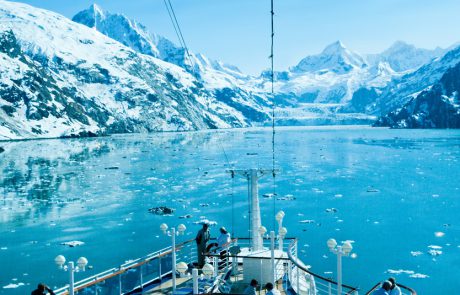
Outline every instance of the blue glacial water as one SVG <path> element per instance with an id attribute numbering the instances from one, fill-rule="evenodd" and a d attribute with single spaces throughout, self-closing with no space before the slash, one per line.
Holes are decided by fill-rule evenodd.
<path id="1" fill-rule="evenodd" d="M 28 294 L 38 282 L 43 281 L 53 287 L 59 287 L 67 283 L 67 274 L 56 269 L 53 260 L 58 253 L 74 260 L 81 256 L 87 257 L 94 269 L 76 275 L 78 279 L 118 265 L 168 245 L 168 240 L 160 234 L 159 223 L 166 222 L 171 225 L 186 222 L 188 238 L 194 236 L 199 227 L 193 223 L 203 216 L 225 226 L 239 236 L 247 236 L 247 185 L 243 179 L 232 180 L 225 171 L 228 167 L 226 158 L 236 168 L 271 167 L 271 131 L 266 128 L 215 132 L 167 133 L 144 135 L 122 135 L 102 138 L 13 142 L 0 143 L 5 150 L 0 157 L 0 294 Z M 378 281 L 394 275 L 399 282 L 416 288 L 419 294 L 454 294 L 459 287 L 457 275 L 460 271 L 460 167 L 460 130 L 399 130 L 364 128 L 282 128 L 277 131 L 276 157 L 277 165 L 282 171 L 276 179 L 276 190 L 279 196 L 291 195 L 296 199 L 286 200 L 261 199 L 262 221 L 269 229 L 274 227 L 273 211 L 283 209 L 286 213 L 284 224 L 288 229 L 288 236 L 298 236 L 302 259 L 317 273 L 335 277 L 335 256 L 327 251 L 326 240 L 331 237 L 341 240 L 352 239 L 357 259 L 344 258 L 344 282 L 367 290 Z M 174 216 L 159 216 L 148 213 L 148 208 L 161 205 L 176 208 Z M 270 176 L 260 180 L 260 195 L 273 192 L 273 181 Z M 84 245 L 72 248 L 60 244 L 72 240 L 84 241 Z M 441 255 L 430 255 L 430 246 L 440 246 Z M 192 214 L 191 219 L 178 219 L 184 214 Z M 337 208 L 337 213 L 326 212 L 328 208 Z M 212 234 L 217 236 L 217 228 L 213 227 Z M 311 223 L 300 223 L 304 220 L 315 220 Z"/>

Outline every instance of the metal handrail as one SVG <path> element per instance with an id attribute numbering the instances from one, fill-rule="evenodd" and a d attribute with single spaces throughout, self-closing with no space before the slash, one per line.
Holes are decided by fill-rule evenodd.
<path id="1" fill-rule="evenodd" d="M 395 284 L 399 287 L 410 292 L 410 295 L 417 295 L 417 292 L 413 289 L 407 286 L 400 284 Z M 381 286 L 381 282 L 377 283 L 370 289 L 370 290 L 365 293 L 365 295 L 369 295 L 372 294 L 373 291 L 377 290 L 377 288 Z"/>
<path id="2" fill-rule="evenodd" d="M 93 286 L 99 283 L 114 277 L 122 274 L 132 269 L 139 267 L 144 264 L 148 263 L 153 260 L 171 254 L 172 250 L 171 246 L 170 246 L 149 254 L 145 256 L 123 264 L 117 268 L 113 268 L 109 269 L 97 274 L 90 277 L 85 278 L 75 283 L 75 291 L 79 291 L 86 288 Z M 68 286 L 64 286 L 54 291 L 58 295 L 68 295 Z M 194 239 L 190 239 L 176 245 L 176 252 L 181 250 L 183 246 L 184 246 L 194 241 Z M 163 275 L 166 275 L 171 272 L 168 272 Z"/>
<path id="3" fill-rule="evenodd" d="M 302 265 L 299 264 L 297 260 L 299 259 L 293 257 L 291 251 L 291 250 L 296 243 L 297 243 L 297 239 L 294 239 L 289 245 L 287 253 L 290 260 L 294 265 L 303 271 L 309 274 L 315 278 L 318 279 L 325 281 L 334 285 L 338 285 L 339 284 L 335 281 L 331 279 L 324 277 L 313 272 L 312 272 Z M 342 287 L 343 287 L 350 290 L 346 294 L 348 295 L 358 291 L 360 289 L 355 287 L 343 284 L 342 283 Z"/>

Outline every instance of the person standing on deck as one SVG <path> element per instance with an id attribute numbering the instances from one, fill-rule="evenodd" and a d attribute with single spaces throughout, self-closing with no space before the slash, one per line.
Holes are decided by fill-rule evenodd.
<path id="1" fill-rule="evenodd" d="M 401 295 L 402 293 L 400 288 L 396 285 L 396 281 L 394 277 L 390 277 L 388 280 L 392 285 L 389 292 L 390 295 Z"/>
<path id="2" fill-rule="evenodd" d="M 378 289 L 371 294 L 373 295 L 389 295 L 390 290 L 391 286 L 391 282 L 387 281 L 384 281 L 382 284 L 381 288 Z"/>
<path id="3" fill-rule="evenodd" d="M 266 295 L 281 295 L 280 291 L 277 290 L 272 283 L 268 282 L 270 283 L 267 283 L 265 287 L 266 287 Z"/>
<path id="4" fill-rule="evenodd" d="M 197 248 L 198 260 L 198 267 L 201 268 L 204 266 L 205 262 L 205 256 L 204 254 L 206 250 L 207 243 L 210 239 L 210 234 L 208 229 L 209 227 L 208 223 L 204 223 L 202 229 L 199 230 L 196 237 Z"/>
<path id="5" fill-rule="evenodd" d="M 218 266 L 219 270 L 224 269 L 228 261 L 227 260 L 227 250 L 230 244 L 231 240 L 230 234 L 228 232 L 225 228 L 226 227 L 221 227 L 220 230 L 220 235 L 217 239 L 217 247 L 216 252 L 220 253 L 219 254 L 219 259 Z"/>
<path id="6" fill-rule="evenodd" d="M 256 295 L 257 293 L 258 281 L 254 279 L 252 279 L 249 286 L 244 290 L 243 294 L 248 295 Z"/>
<path id="7" fill-rule="evenodd" d="M 36 290 L 32 291 L 31 295 L 44 295 L 46 294 L 55 295 L 55 294 L 49 287 L 42 283 L 38 284 L 38 285 Z M 49 293 L 46 293 L 47 292 Z"/>
<path id="8" fill-rule="evenodd" d="M 230 235 L 226 229 L 224 228 L 226 227 L 221 227 L 220 230 L 220 235 L 217 239 L 218 249 L 216 250 L 222 251 L 228 248 L 228 244 L 230 243 L 231 239 Z"/>

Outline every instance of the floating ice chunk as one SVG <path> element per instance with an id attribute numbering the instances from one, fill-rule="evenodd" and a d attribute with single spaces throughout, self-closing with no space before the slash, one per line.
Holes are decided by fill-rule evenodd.
<path id="1" fill-rule="evenodd" d="M 442 249 L 442 246 L 434 245 L 429 245 L 428 248 L 433 249 Z"/>
<path id="2" fill-rule="evenodd" d="M 327 208 L 324 210 L 328 213 L 335 213 L 339 211 L 335 208 Z"/>
<path id="3" fill-rule="evenodd" d="M 207 224 L 211 226 L 217 225 L 217 222 L 215 221 L 211 221 L 207 219 L 201 219 L 201 220 L 193 222 L 195 224 Z"/>
<path id="4" fill-rule="evenodd" d="M 264 196 L 262 197 L 267 198 L 271 198 L 277 195 L 275 192 L 275 194 L 273 193 L 266 193 L 262 195 Z"/>
<path id="5" fill-rule="evenodd" d="M 280 197 L 276 199 L 278 200 L 284 200 L 289 201 L 297 199 L 291 194 L 288 194 L 283 197 Z"/>
<path id="6" fill-rule="evenodd" d="M 187 215 L 179 216 L 179 219 L 187 219 L 192 217 L 192 215 L 190 214 L 185 214 Z"/>
<path id="7" fill-rule="evenodd" d="M 413 278 L 422 279 L 429 278 L 429 276 L 424 274 L 419 273 L 415 273 L 411 275 L 408 277 Z"/>
<path id="8" fill-rule="evenodd" d="M 377 193 L 380 191 L 377 189 L 372 187 L 368 187 L 366 191 L 369 193 Z"/>
<path id="9" fill-rule="evenodd" d="M 315 223 L 315 221 L 313 220 L 302 220 L 298 222 L 301 223 L 305 223 L 306 224 Z"/>
<path id="10" fill-rule="evenodd" d="M 387 273 L 394 274 L 404 274 L 402 273 L 406 274 L 411 275 L 415 274 L 415 272 L 411 270 L 406 270 L 400 269 L 396 270 L 392 269 L 388 269 L 387 272 Z"/>
<path id="11" fill-rule="evenodd" d="M 71 247 L 74 247 L 84 245 L 85 243 L 81 241 L 67 241 L 69 242 L 64 242 L 60 244 L 63 245 Z"/>
<path id="12" fill-rule="evenodd" d="M 410 252 L 412 256 L 416 257 L 421 255 L 424 253 L 420 251 L 412 251 Z"/>
<path id="13" fill-rule="evenodd" d="M 334 198 L 335 197 L 337 198 L 341 198 L 344 196 L 341 194 L 335 194 Z"/>
<path id="14" fill-rule="evenodd" d="M 5 286 L 3 286 L 3 289 L 13 289 L 17 288 L 21 286 L 24 286 L 24 283 L 23 283 L 19 282 L 21 283 L 15 284 L 11 283 Z"/>
<path id="15" fill-rule="evenodd" d="M 432 249 L 428 250 L 428 254 L 432 255 L 433 256 L 437 256 L 442 255 L 443 252 L 441 250 L 437 250 Z"/>
<path id="16" fill-rule="evenodd" d="M 436 232 L 434 233 L 435 237 L 442 237 L 446 234 L 443 232 Z"/>
<path id="17" fill-rule="evenodd" d="M 439 194 L 432 194 L 433 199 L 434 198 L 438 198 L 439 196 Z"/>
<path id="18" fill-rule="evenodd" d="M 1 247 L 0 250 L 7 250 L 9 248 L 5 247 Z"/>

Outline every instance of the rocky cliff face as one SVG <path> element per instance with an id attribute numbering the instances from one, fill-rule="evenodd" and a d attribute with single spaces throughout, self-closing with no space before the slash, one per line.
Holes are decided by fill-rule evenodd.
<path id="1" fill-rule="evenodd" d="M 377 126 L 387 126 L 395 128 L 460 128 L 460 63 L 446 71 L 439 81 L 413 98 L 401 108 L 382 117 L 374 124 Z"/>

